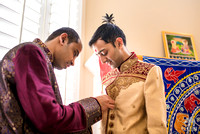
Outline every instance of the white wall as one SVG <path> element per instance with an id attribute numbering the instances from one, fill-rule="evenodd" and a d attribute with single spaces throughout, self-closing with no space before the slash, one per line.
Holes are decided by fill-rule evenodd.
<path id="1" fill-rule="evenodd" d="M 140 55 L 154 56 L 161 57 L 165 57 L 164 48 L 162 40 L 162 36 L 161 31 L 167 31 L 179 33 L 184 33 L 193 35 L 197 51 L 197 54 L 200 60 L 200 0 L 122 0 L 83 0 L 84 5 L 83 10 L 83 28 L 82 39 L 84 46 L 82 54 L 81 81 L 81 87 L 80 96 L 81 98 L 86 97 L 93 95 L 92 75 L 84 66 L 85 62 L 89 59 L 93 52 L 90 47 L 89 49 L 88 43 L 90 39 L 97 27 L 101 25 L 102 20 L 102 16 L 106 13 L 110 14 L 113 13 L 116 24 L 123 30 L 126 35 L 127 39 L 127 46 L 129 51 L 133 51 Z"/>

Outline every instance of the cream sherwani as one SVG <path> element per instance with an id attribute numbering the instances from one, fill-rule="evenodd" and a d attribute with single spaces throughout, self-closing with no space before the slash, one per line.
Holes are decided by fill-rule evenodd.
<path id="1" fill-rule="evenodd" d="M 110 110 L 106 113 L 103 114 L 102 125 L 102 133 L 111 134 L 167 134 L 166 121 L 166 107 L 165 100 L 164 87 L 162 77 L 162 73 L 160 67 L 147 63 L 140 61 L 139 62 L 137 58 L 134 54 L 121 65 L 120 70 L 117 76 L 114 80 L 109 82 L 110 83 L 106 88 L 106 92 L 111 98 L 115 100 L 116 107 L 114 110 Z M 106 76 L 112 78 L 111 74 L 110 72 L 110 76 Z"/>

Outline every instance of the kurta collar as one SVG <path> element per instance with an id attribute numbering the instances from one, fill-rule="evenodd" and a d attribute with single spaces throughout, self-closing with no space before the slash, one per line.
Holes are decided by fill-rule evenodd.
<path id="1" fill-rule="evenodd" d="M 38 38 L 36 38 L 36 40 L 35 38 L 33 42 L 41 46 L 47 54 L 51 62 L 53 62 L 53 55 L 52 54 L 46 45 Z"/>
<path id="2" fill-rule="evenodd" d="M 119 70 L 121 73 L 125 71 L 135 64 L 138 60 L 138 59 L 135 53 L 133 51 L 132 54 L 129 56 L 131 57 L 129 57 L 119 66 Z"/>

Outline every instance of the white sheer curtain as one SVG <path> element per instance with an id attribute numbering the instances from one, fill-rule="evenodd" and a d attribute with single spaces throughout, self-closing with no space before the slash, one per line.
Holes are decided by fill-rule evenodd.
<path id="1" fill-rule="evenodd" d="M 82 0 L 59 0 L 59 2 L 55 0 L 52 0 L 51 7 L 50 29 L 50 33 L 56 29 L 60 28 L 61 27 L 70 27 L 77 31 L 80 37 L 81 29 L 81 20 L 82 4 Z M 79 99 L 79 95 L 80 71 L 80 56 L 76 59 L 75 64 L 75 66 L 67 68 L 66 70 L 56 70 L 55 68 L 55 71 L 58 82 L 60 88 L 61 94 L 64 104 L 68 104 L 72 102 L 76 101 Z"/>
<path id="2" fill-rule="evenodd" d="M 78 32 L 80 37 L 81 22 L 82 0 L 0 0 L 0 40 L 1 38 L 0 47 L 0 61 L 6 53 L 13 47 L 17 45 L 22 42 L 32 41 L 36 38 L 40 38 L 42 41 L 46 41 L 47 36 L 55 30 L 62 27 L 70 27 L 74 29 Z M 56 70 L 55 71 L 58 83 L 60 88 L 61 94 L 64 104 L 67 104 L 71 102 L 75 101 L 79 99 L 79 91 L 80 61 L 79 57 L 75 62 L 75 66 L 68 69 L 60 71 Z"/>
<path id="3" fill-rule="evenodd" d="M 103 86 L 101 81 L 100 72 L 99 57 L 95 54 L 94 54 L 86 61 L 85 66 L 93 75 L 93 96 L 98 96 L 104 94 L 106 94 L 105 90 L 105 86 Z M 93 133 L 96 134 L 100 134 L 101 130 L 101 121 L 100 121 L 96 123 L 92 126 L 93 130 Z"/>

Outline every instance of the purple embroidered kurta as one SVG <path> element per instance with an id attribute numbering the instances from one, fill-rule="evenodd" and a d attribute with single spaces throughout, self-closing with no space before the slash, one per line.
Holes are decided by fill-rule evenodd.
<path id="1" fill-rule="evenodd" d="M 61 99 L 52 64 L 52 55 L 44 43 L 42 43 L 39 39 L 35 39 L 34 42 L 30 42 L 21 44 L 12 49 L 5 55 L 0 64 L 0 129 L 0 133 L 15 133 L 19 134 L 24 133 L 56 133 L 60 134 L 65 133 L 92 133 L 90 126 L 101 119 L 101 112 L 100 107 L 97 101 L 93 98 L 87 98 L 71 104 L 67 106 L 63 105 Z"/>

